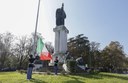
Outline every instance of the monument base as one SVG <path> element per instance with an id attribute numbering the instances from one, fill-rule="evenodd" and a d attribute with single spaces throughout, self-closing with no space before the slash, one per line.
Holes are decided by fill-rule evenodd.
<path id="1" fill-rule="evenodd" d="M 52 60 L 51 60 L 49 65 L 52 65 L 50 66 L 54 65 L 54 61 L 57 56 L 60 64 L 62 63 L 62 64 L 66 62 L 64 62 L 66 58 L 67 46 L 67 35 L 69 32 L 69 30 L 63 25 L 58 25 L 60 26 L 55 26 L 57 27 L 53 28 L 54 33 L 55 31 L 55 41 L 54 54 L 52 56 Z"/>
<path id="2" fill-rule="evenodd" d="M 54 46 L 55 51 L 54 49 L 54 54 L 61 54 L 62 52 L 62 54 L 66 52 L 67 50 L 67 35 L 69 32 L 67 28 L 63 25 L 59 25 L 61 26 L 56 26 L 53 30 L 55 33 L 55 48 Z"/>

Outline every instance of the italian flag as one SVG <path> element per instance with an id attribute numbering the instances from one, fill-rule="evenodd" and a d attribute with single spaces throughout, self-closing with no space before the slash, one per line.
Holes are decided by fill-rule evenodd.
<path id="1" fill-rule="evenodd" d="M 42 40 L 42 38 L 39 38 L 37 42 L 37 53 L 39 54 L 40 58 L 40 60 L 52 60 L 51 54 L 49 53 L 45 45 Z"/>

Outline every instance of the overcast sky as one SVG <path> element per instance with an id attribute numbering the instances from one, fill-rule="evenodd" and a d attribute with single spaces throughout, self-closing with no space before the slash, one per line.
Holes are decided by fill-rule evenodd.
<path id="1" fill-rule="evenodd" d="M 119 41 L 122 46 L 123 44 L 125 53 L 128 53 L 128 37 L 127 39 L 128 31 L 128 0 L 41 0 L 40 12 L 39 19 L 38 28 L 38 32 L 40 32 L 45 39 L 45 41 L 49 41 L 53 43 L 54 46 L 54 34 L 53 29 L 56 25 L 55 24 L 55 12 L 57 8 L 61 7 L 61 4 L 64 3 L 64 9 L 67 15 L 67 17 L 65 21 L 65 25 L 69 31 L 68 38 L 73 37 L 79 34 L 83 34 L 88 37 L 89 40 L 97 42 L 101 44 L 101 49 L 105 47 L 107 45 L 112 41 Z M 30 35 L 35 29 L 35 25 L 37 10 L 38 0 L 0 0 L 0 33 L 10 32 L 17 36 Z"/>

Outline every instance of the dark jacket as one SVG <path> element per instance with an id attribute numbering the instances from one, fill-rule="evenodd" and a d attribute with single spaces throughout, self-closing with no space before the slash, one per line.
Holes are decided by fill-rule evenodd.
<path id="1" fill-rule="evenodd" d="M 58 66 L 58 60 L 55 60 L 54 62 L 54 66 Z"/>

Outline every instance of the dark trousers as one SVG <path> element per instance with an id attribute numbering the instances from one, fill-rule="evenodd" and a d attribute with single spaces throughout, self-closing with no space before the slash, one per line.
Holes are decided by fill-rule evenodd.
<path id="1" fill-rule="evenodd" d="M 32 77 L 32 71 L 33 67 L 28 67 L 27 72 L 27 79 L 31 79 Z"/>
<path id="2" fill-rule="evenodd" d="M 58 72 L 58 66 L 54 66 L 54 71 L 56 76 Z"/>

